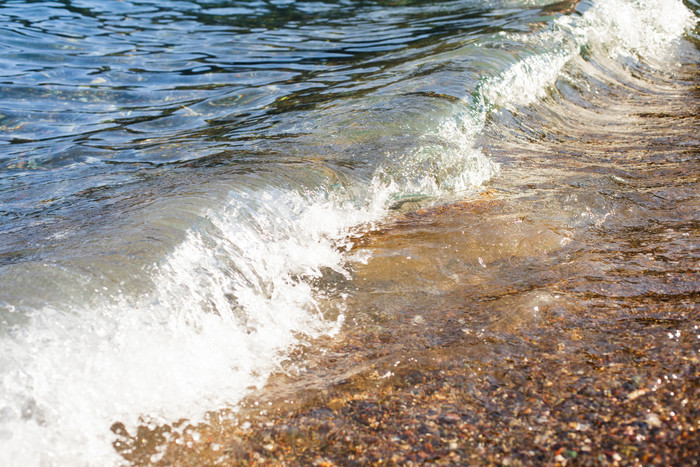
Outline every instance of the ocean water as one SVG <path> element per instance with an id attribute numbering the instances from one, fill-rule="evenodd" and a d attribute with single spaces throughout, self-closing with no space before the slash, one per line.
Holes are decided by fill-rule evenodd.
<path id="1" fill-rule="evenodd" d="M 498 144 L 535 150 L 539 140 L 577 138 L 569 118 L 574 111 L 595 120 L 608 99 L 687 83 L 674 81 L 677 75 L 700 62 L 697 24 L 698 4 L 693 0 L 594 0 L 553 2 L 545 0 L 355 1 L 7 1 L 0 8 L 0 465 L 119 465 L 121 458 L 113 446 L 115 422 L 128 428 L 202 419 L 208 411 L 231 409 L 276 372 L 292 371 L 291 354 L 363 321 L 361 281 L 379 273 L 366 267 L 372 255 L 401 256 L 402 242 L 388 243 L 389 252 L 356 247 L 359 238 L 417 210 L 484 198 L 516 178 L 542 175 L 520 173 L 518 158 Z M 600 225 L 617 212 L 599 196 L 558 207 L 548 218 L 561 229 L 539 236 L 527 226 L 510 231 L 488 257 L 483 246 L 493 243 L 487 218 L 481 235 L 461 243 L 462 255 L 483 266 L 503 256 L 564 246 L 578 227 Z M 412 288 L 422 277 L 413 266 L 392 260 L 379 269 L 387 287 Z M 450 282 L 455 268 L 432 268 L 428 257 L 421 270 Z M 386 313 L 402 305 L 399 292 L 381 306 Z M 556 123 L 557 135 L 542 134 L 542 121 Z"/>

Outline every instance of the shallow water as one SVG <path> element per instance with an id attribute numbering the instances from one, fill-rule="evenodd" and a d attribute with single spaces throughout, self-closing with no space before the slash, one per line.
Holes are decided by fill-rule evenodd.
<path id="1" fill-rule="evenodd" d="M 646 328 L 648 320 L 677 320 L 683 335 L 694 332 L 697 295 L 697 37 L 695 4 L 650 0 L 639 3 L 605 0 L 588 2 L 339 2 L 214 4 L 201 2 L 114 2 L 8 3 L 0 7 L 3 68 L 0 119 L 0 294 L 1 334 L 0 436 L 5 463 L 70 465 L 119 462 L 113 425 L 134 433 L 138 425 L 201 420 L 207 411 L 236 410 L 245 396 L 278 402 L 296 391 L 320 390 L 388 358 L 465 339 L 486 339 L 491 345 L 469 347 L 483 357 L 522 352 L 516 342 L 548 339 L 558 332 L 598 348 L 607 336 L 593 331 L 606 322 Z M 316 364 L 320 354 L 337 352 L 340 364 Z M 263 386 L 272 373 L 298 382 Z M 692 340 L 683 347 L 698 352 Z"/>
<path id="2" fill-rule="evenodd" d="M 698 141 L 693 130 L 698 123 L 695 67 L 682 67 L 673 80 L 648 89 L 611 96 L 598 110 L 596 119 L 572 116 L 567 136 L 578 136 L 569 145 L 542 137 L 535 151 L 521 151 L 505 139 L 489 145 L 489 153 L 505 158 L 520 157 L 519 177 L 508 177 L 505 169 L 477 199 L 420 209 L 395 216 L 353 241 L 352 281 L 338 280 L 334 285 L 347 293 L 348 320 L 337 336 L 292 354 L 283 371 L 273 374 L 267 385 L 247 398 L 238 413 L 212 412 L 204 425 L 183 423 L 145 427 L 130 432 L 116 424 L 117 447 L 128 461 L 163 464 L 234 463 L 345 464 L 567 464 L 696 464 L 697 456 L 700 359 L 698 305 Z"/>
<path id="3" fill-rule="evenodd" d="M 521 157 L 520 177 L 508 177 L 505 169 L 477 199 L 420 209 L 396 216 L 354 240 L 352 279 L 335 283 L 347 293 L 348 320 L 337 336 L 293 355 L 283 372 L 273 375 L 265 387 L 249 396 L 239 413 L 213 412 L 207 424 L 152 427 L 129 433 L 115 425 L 120 451 L 129 461 L 194 464 L 205 462 L 237 463 L 420 464 L 562 463 L 689 464 L 696 463 L 698 406 L 700 359 L 698 309 L 697 139 L 692 130 L 698 125 L 697 98 L 692 91 L 698 73 L 687 66 L 672 81 L 657 85 L 653 94 L 645 90 L 611 97 L 593 119 L 573 116 L 567 136 L 578 135 L 574 143 L 540 140 L 535 152 L 518 151 L 503 139 L 488 150 L 505 158 Z"/>

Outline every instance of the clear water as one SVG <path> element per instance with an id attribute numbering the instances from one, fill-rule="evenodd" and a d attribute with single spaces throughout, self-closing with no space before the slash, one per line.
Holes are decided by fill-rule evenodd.
<path id="1" fill-rule="evenodd" d="M 98 465 L 119 463 L 111 424 L 166 423 L 184 418 L 198 420 L 207 411 L 232 407 L 281 367 L 295 348 L 365 320 L 363 280 L 397 291 L 380 304 L 385 313 L 402 306 L 402 293 L 429 277 L 444 286 L 469 271 L 442 264 L 427 252 L 423 266 L 380 259 L 400 255 L 406 247 L 401 240 L 382 249 L 356 249 L 357 239 L 406 212 L 480 197 L 491 187 L 512 191 L 516 181 L 545 174 L 518 171 L 522 163 L 499 144 L 537 151 L 541 121 L 552 123 L 563 143 L 578 136 L 567 124 L 568 111 L 595 114 L 597 104 L 626 89 L 650 91 L 673 80 L 676 69 L 698 63 L 696 18 L 698 5 L 675 0 L 489 1 L 192 2 L 68 1 L 0 4 L 0 415 L 0 462 L 4 465 Z M 571 229 L 600 224 L 616 212 L 606 201 L 593 197 L 557 205 L 519 229 L 502 230 L 496 215 L 458 246 L 480 266 L 534 248 L 553 250 L 567 244 Z M 540 236 L 539 226 L 561 226 Z M 504 232 L 497 249 L 491 233 Z"/>

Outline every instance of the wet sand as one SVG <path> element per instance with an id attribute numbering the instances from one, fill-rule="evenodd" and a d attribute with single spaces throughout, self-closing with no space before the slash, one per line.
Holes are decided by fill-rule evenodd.
<path id="1" fill-rule="evenodd" d="M 371 257 L 355 264 L 352 282 L 329 274 L 323 287 L 349 294 L 345 327 L 337 337 L 300 348 L 262 390 L 254 392 L 239 411 L 212 413 L 209 424 L 141 427 L 137 433 L 127 433 L 119 423 L 112 428 L 120 436 L 114 447 L 133 465 L 209 465 L 697 465 L 700 458 L 700 208 L 699 196 L 700 152 L 697 74 L 690 66 L 682 79 L 656 84 L 653 93 L 627 90 L 593 110 L 572 109 L 572 120 L 549 125 L 546 139 L 512 125 L 503 127 L 496 118 L 484 138 L 484 147 L 504 164 L 503 174 L 478 197 L 443 206 L 406 212 L 355 239 L 355 255 L 371 252 Z M 547 105 L 568 105 L 555 101 L 538 109 L 546 126 Z"/>

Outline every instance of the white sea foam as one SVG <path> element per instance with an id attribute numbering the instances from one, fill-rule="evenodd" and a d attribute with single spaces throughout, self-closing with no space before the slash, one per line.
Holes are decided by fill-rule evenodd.
<path id="1" fill-rule="evenodd" d="M 560 76 L 564 65 L 571 59 L 571 54 L 563 52 L 557 53 L 547 53 L 529 56 L 517 62 L 486 86 L 483 91 L 483 97 L 487 99 L 491 108 L 505 108 L 511 110 L 518 106 L 530 105 L 545 96 L 549 87 L 553 85 Z"/>
<path id="2" fill-rule="evenodd" d="M 300 343 L 300 336 L 316 337 L 335 333 L 343 320 L 343 301 L 322 301 L 332 290 L 318 290 L 311 284 L 327 269 L 345 275 L 347 234 L 356 226 L 377 221 L 386 215 L 392 197 L 405 192 L 405 187 L 376 177 L 359 200 L 345 199 L 343 191 L 302 193 L 270 187 L 262 191 L 233 193 L 225 208 L 207 212 L 199 229 L 194 229 L 151 273 L 154 290 L 142 296 L 119 295 L 90 310 L 69 302 L 64 309 L 46 307 L 30 314 L 29 321 L 0 340 L 0 465 L 26 465 L 108 465 L 120 462 L 111 445 L 115 436 L 109 428 L 117 421 L 132 431 L 140 422 L 165 423 L 181 419 L 200 420 L 206 411 L 234 405 L 254 387 L 261 386 L 291 348 Z M 477 171 L 471 174 L 472 164 L 463 165 L 464 175 L 455 174 L 464 183 L 481 183 L 489 173 L 477 163 Z M 449 128 L 438 133 L 443 137 L 452 137 Z M 457 145 L 451 157 L 458 157 L 461 146 Z"/>
<path id="3" fill-rule="evenodd" d="M 232 199 L 226 210 L 208 213 L 209 226 L 200 232 L 193 231 L 154 272 L 157 289 L 146 297 L 117 297 L 118 304 L 90 310 L 68 307 L 67 311 L 46 308 L 33 313 L 30 322 L 0 341 L 2 378 L 0 386 L 0 465 L 110 465 L 119 461 L 111 445 L 114 436 L 109 427 L 118 420 L 132 430 L 143 418 L 158 423 L 187 418 L 198 421 L 206 411 L 233 405 L 253 387 L 261 385 L 291 347 L 299 343 L 299 334 L 311 337 L 334 333 L 342 322 L 342 303 L 336 304 L 336 312 L 324 317 L 317 294 L 308 279 L 321 277 L 323 267 L 344 274 L 343 242 L 350 227 L 379 218 L 384 212 L 388 194 L 377 191 L 370 204 L 360 206 L 282 190 L 262 193 L 247 204 L 240 197 Z"/>
<path id="4" fill-rule="evenodd" d="M 691 11 L 686 8 L 680 0 L 640 0 L 633 2 L 622 0 L 600 0 L 586 12 L 580 21 L 569 17 L 562 17 L 557 22 L 563 26 L 573 27 L 581 43 L 592 43 L 608 51 L 613 59 L 621 57 L 638 56 L 644 59 L 664 59 L 673 56 L 674 47 L 686 31 L 693 27 L 697 20 Z"/>
<path id="5" fill-rule="evenodd" d="M 663 60 L 673 56 L 674 48 L 685 32 L 696 23 L 697 19 L 679 0 L 641 0 L 633 2 L 622 0 L 598 0 L 580 16 L 567 15 L 556 18 L 550 29 L 544 29 L 533 34 L 509 34 L 510 41 L 533 44 L 535 48 L 543 48 L 542 52 L 528 55 L 518 60 L 499 75 L 489 80 L 481 90 L 486 110 L 504 108 L 512 110 L 518 106 L 527 106 L 546 96 L 548 91 L 565 72 L 566 65 L 586 47 L 592 47 L 600 54 L 614 60 L 629 58 L 648 60 Z"/>
<path id="6" fill-rule="evenodd" d="M 415 150 L 400 154 L 393 159 L 390 154 L 386 159 L 393 160 L 391 164 L 378 168 L 375 183 L 384 184 L 386 190 L 399 199 L 404 196 L 417 195 L 439 199 L 472 191 L 493 177 L 499 171 L 499 165 L 488 158 L 476 144 L 475 138 L 483 128 L 484 122 L 465 114 L 451 116 L 442 121 L 433 131 L 427 132 L 420 140 Z"/>

